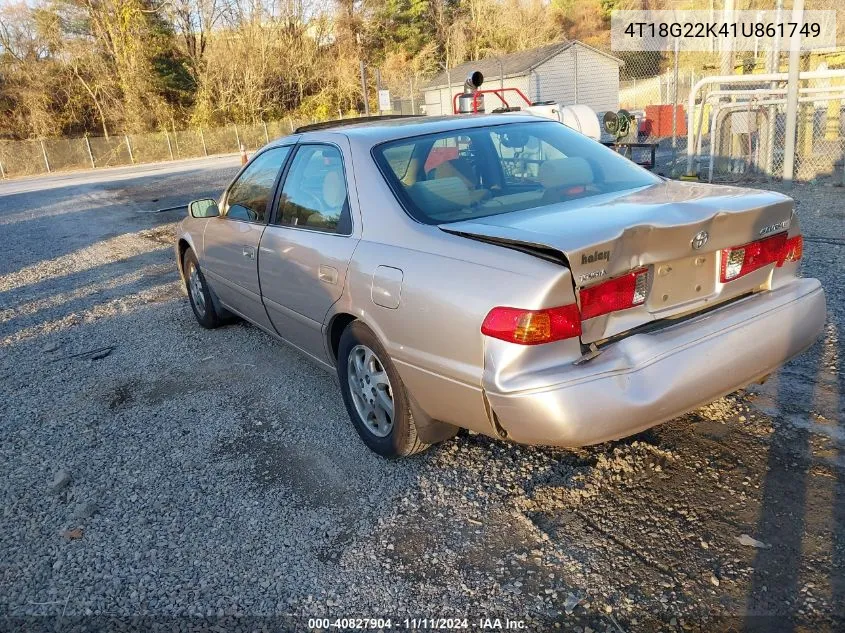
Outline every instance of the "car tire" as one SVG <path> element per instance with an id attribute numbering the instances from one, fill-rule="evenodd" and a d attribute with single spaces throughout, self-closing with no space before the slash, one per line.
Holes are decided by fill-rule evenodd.
<path id="1" fill-rule="evenodd" d="M 192 310 L 198 323 L 204 328 L 213 329 L 223 324 L 224 320 L 216 308 L 208 284 L 192 250 L 187 249 L 183 258 L 183 269 L 186 288 Z"/>
<path id="2" fill-rule="evenodd" d="M 339 341 L 337 370 L 344 402 L 350 417 L 362 441 L 375 453 L 388 458 L 408 456 L 426 450 L 431 445 L 419 440 L 416 423 L 411 411 L 410 401 L 400 377 L 388 354 L 375 335 L 365 324 L 354 320 L 344 331 Z M 386 405 L 392 403 L 392 409 Z"/>

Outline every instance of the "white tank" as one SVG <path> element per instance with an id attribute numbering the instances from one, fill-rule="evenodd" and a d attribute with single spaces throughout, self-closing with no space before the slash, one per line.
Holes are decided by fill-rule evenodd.
<path id="1" fill-rule="evenodd" d="M 568 126 L 595 140 L 599 140 L 601 136 L 601 128 L 597 114 L 588 106 L 580 104 L 568 106 L 562 106 L 556 102 L 527 106 L 522 110 L 538 116 L 559 121 Z"/>

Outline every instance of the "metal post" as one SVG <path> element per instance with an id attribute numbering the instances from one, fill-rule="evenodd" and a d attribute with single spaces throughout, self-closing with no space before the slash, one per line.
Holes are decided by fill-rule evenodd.
<path id="1" fill-rule="evenodd" d="M 125 140 L 130 158 L 131 163 L 134 164 L 135 160 L 132 151 L 130 140 L 128 135 L 125 135 Z"/>
<path id="2" fill-rule="evenodd" d="M 6 179 L 6 176 L 5 171 L 1 160 L 0 162 L 0 178 L 5 179 Z"/>
<path id="3" fill-rule="evenodd" d="M 236 151 L 239 151 L 241 147 L 241 144 L 239 136 L 238 129 L 236 124 L 233 124 L 235 132 L 236 138 Z"/>
<path id="4" fill-rule="evenodd" d="M 768 112 L 766 139 L 766 145 L 764 157 L 765 163 L 765 170 L 770 179 L 774 174 L 774 149 L 776 136 L 777 118 L 777 106 L 770 106 Z M 780 72 L 780 59 L 781 41 L 780 36 L 776 33 L 774 37 L 773 48 L 770 54 L 767 72 L 772 73 Z M 776 5 L 776 20 L 780 24 L 783 8 L 783 0 L 777 0 Z M 777 87 L 777 82 L 772 82 L 769 86 L 773 89 Z"/>
<path id="5" fill-rule="evenodd" d="M 723 41 L 723 45 L 721 53 L 721 75 L 729 75 L 734 73 L 733 62 L 733 41 L 729 34 Z M 735 0 L 725 0 L 723 15 L 723 19 L 726 25 L 734 21 L 729 14 L 735 7 Z"/>
<path id="6" fill-rule="evenodd" d="M 199 130 L 201 141 L 203 148 L 204 152 L 204 156 L 207 157 L 208 153 L 203 131 L 201 127 L 200 126 Z"/>
<path id="7" fill-rule="evenodd" d="M 791 20 L 796 26 L 790 41 L 786 112 L 784 154 L 783 181 L 791 187 L 794 175 L 798 104 L 801 28 L 803 24 L 804 0 L 794 0 L 793 5 Z"/>
<path id="8" fill-rule="evenodd" d="M 169 137 L 169 133 L 165 130 L 166 139 L 168 147 L 170 158 L 172 160 L 174 160 L 174 157 L 172 145 Z"/>
<path id="9" fill-rule="evenodd" d="M 672 173 L 674 173 L 677 156 L 677 119 L 678 97 L 679 65 L 679 55 L 680 41 L 677 37 L 675 40 L 674 53 L 673 76 L 673 97 L 672 101 L 673 105 L 672 118 Z"/>
<path id="10" fill-rule="evenodd" d="M 415 100 L 414 96 L 413 81 L 413 76 L 409 80 L 410 90 L 411 110 L 411 114 L 416 114 Z"/>
<path id="11" fill-rule="evenodd" d="M 381 86 L 381 81 L 380 68 L 376 68 L 376 81 L 377 97 L 378 115 L 381 116 L 382 114 L 380 94 Z"/>
<path id="12" fill-rule="evenodd" d="M 294 127 L 292 119 L 290 116 L 287 116 L 289 125 L 290 132 L 292 135 L 294 131 Z"/>
<path id="13" fill-rule="evenodd" d="M 578 71 L 578 65 L 577 50 L 573 45 L 572 52 L 574 68 L 574 80 L 573 84 L 574 90 L 574 103 L 578 105 L 578 86 L 579 82 Z"/>
<path id="14" fill-rule="evenodd" d="M 86 145 L 87 150 L 92 167 L 92 169 L 96 168 L 96 167 L 92 151 L 89 140 L 87 134 L 84 138 Z"/>
<path id="15" fill-rule="evenodd" d="M 43 158 L 46 166 L 47 172 L 49 173 L 51 172 L 51 168 L 48 159 L 43 139 L 39 141 L 41 146 Z"/>
<path id="16" fill-rule="evenodd" d="M 268 129 L 265 121 L 262 120 L 262 124 L 265 137 L 265 143 L 269 143 L 269 140 Z"/>
<path id="17" fill-rule="evenodd" d="M 363 98 L 364 108 L 364 116 L 369 116 L 369 107 L 367 90 L 366 69 L 365 63 L 362 59 L 360 62 L 360 70 L 361 86 Z"/>

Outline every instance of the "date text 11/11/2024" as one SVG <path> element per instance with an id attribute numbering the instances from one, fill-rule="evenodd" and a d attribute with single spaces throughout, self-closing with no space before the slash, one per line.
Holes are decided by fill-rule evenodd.
<path id="1" fill-rule="evenodd" d="M 351 630 L 364 630 L 368 629 L 381 630 L 395 629 L 400 630 L 466 630 L 472 628 L 476 630 L 526 630 L 526 623 L 522 620 L 503 618 L 490 618 L 484 617 L 473 620 L 469 618 L 430 618 L 406 618 L 402 619 L 380 618 L 309 618 L 307 627 L 312 630 L 328 630 L 332 629 Z"/>

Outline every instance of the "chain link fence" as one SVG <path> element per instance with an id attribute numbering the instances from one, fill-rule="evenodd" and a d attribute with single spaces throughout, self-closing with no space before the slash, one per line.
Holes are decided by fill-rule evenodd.
<path id="1" fill-rule="evenodd" d="M 222 127 L 164 131 L 103 137 L 92 137 L 14 141 L 0 141 L 0 177 L 7 178 L 36 175 L 62 171 L 120 166 L 237 153 L 242 145 L 250 153 L 272 140 L 291 133 L 298 126 L 316 121 L 288 118 L 282 120 L 262 122 L 248 125 L 230 125 Z"/>

